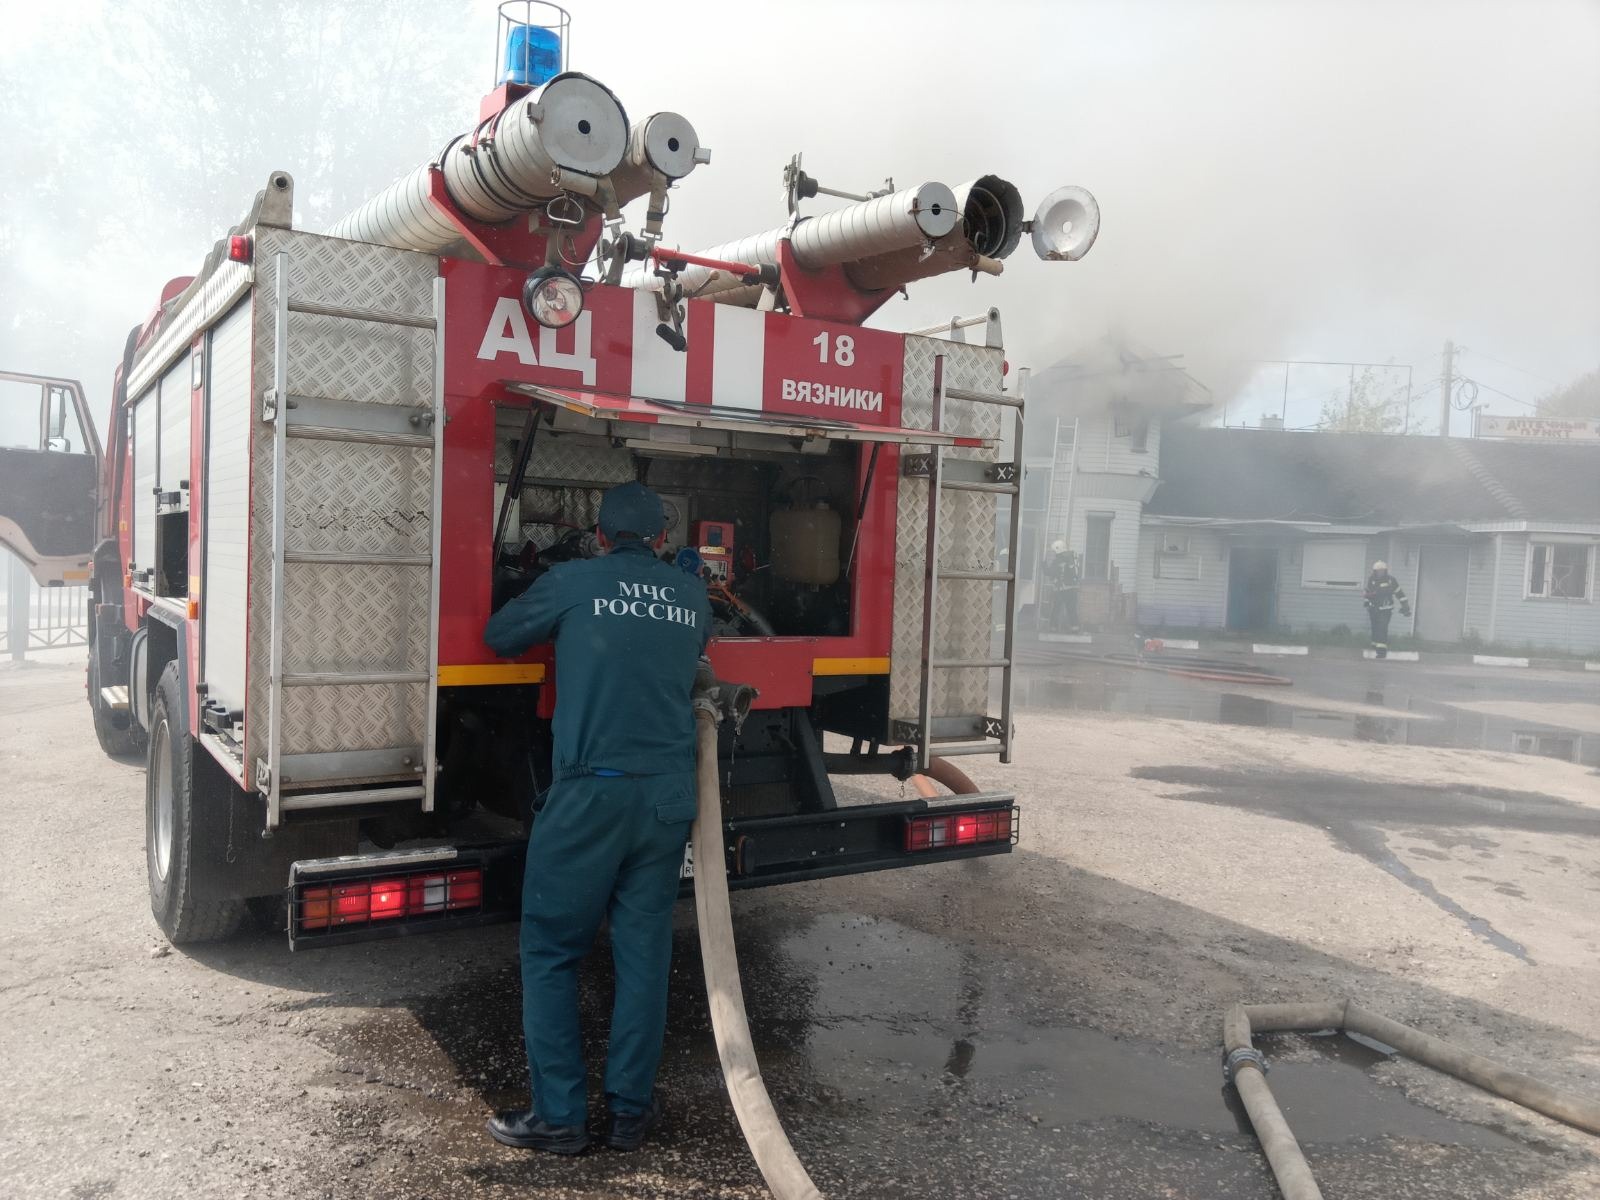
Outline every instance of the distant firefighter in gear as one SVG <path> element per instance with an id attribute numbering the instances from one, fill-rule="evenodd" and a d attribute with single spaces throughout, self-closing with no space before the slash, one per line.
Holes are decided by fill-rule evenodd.
<path id="1" fill-rule="evenodd" d="M 1380 660 L 1386 658 L 1388 651 L 1388 629 L 1397 601 L 1402 616 L 1411 616 L 1409 601 L 1396 579 L 1389 574 L 1387 562 L 1380 560 L 1374 563 L 1365 588 L 1364 603 L 1367 610 L 1371 629 L 1371 646 Z"/>
<path id="2" fill-rule="evenodd" d="M 1074 631 L 1078 629 L 1078 607 L 1080 576 L 1077 555 L 1068 549 L 1065 541 L 1055 540 L 1050 547 L 1050 557 L 1045 566 L 1045 580 L 1049 597 L 1048 626 L 1050 632 Z"/>
<path id="3" fill-rule="evenodd" d="M 653 1089 L 664 1037 L 674 908 L 686 842 L 696 811 L 696 748 L 690 689 L 709 638 L 712 616 L 703 582 L 656 557 L 665 537 L 662 502 L 643 485 L 630 482 L 606 491 L 599 512 L 598 533 L 604 556 L 558 564 L 489 620 L 484 640 L 500 656 L 514 656 L 541 642 L 554 640 L 557 701 L 553 722 L 554 781 L 533 825 L 526 862 L 520 940 L 524 1028 L 533 1106 L 495 1114 L 489 1133 L 504 1145 L 576 1154 L 589 1145 L 586 1069 L 580 1042 L 577 974 L 603 919 L 609 918 L 616 987 L 603 1089 L 611 1118 L 605 1141 L 616 1150 L 636 1150 L 661 1117 Z"/>

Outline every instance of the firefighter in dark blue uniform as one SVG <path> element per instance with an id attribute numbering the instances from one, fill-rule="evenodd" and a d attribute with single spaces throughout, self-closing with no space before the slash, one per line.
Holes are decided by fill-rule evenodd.
<path id="1" fill-rule="evenodd" d="M 1389 574 L 1387 563 L 1380 560 L 1374 563 L 1365 588 L 1364 603 L 1368 613 L 1371 630 L 1371 645 L 1378 659 L 1386 659 L 1388 650 L 1388 630 L 1394 607 L 1398 601 L 1402 616 L 1409 616 L 1411 611 L 1408 599 L 1395 578 Z"/>
<path id="2" fill-rule="evenodd" d="M 661 1115 L 653 1090 L 665 1029 L 673 913 L 686 841 L 696 811 L 693 679 L 710 634 L 711 614 L 703 582 L 655 556 L 665 538 L 662 503 L 648 488 L 634 482 L 610 489 L 601 500 L 598 531 L 604 556 L 558 564 L 490 619 L 484 637 L 496 654 L 512 657 L 541 642 L 555 642 L 554 781 L 531 834 L 524 883 L 520 941 L 524 1025 L 533 1107 L 495 1114 L 488 1127 L 497 1141 L 517 1147 L 576 1154 L 587 1146 L 587 1078 L 579 1031 L 578 972 L 603 919 L 609 918 L 615 977 L 615 995 L 604 1085 L 611 1122 L 605 1139 L 614 1149 L 637 1149 Z"/>

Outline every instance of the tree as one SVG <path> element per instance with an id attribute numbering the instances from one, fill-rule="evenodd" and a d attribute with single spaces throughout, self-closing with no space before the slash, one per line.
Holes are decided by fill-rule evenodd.
<path id="1" fill-rule="evenodd" d="M 295 179 L 295 225 L 319 230 L 442 148 L 446 139 L 474 123 L 478 98 L 492 87 L 494 62 L 483 14 L 468 0 L 432 0 L 425 5 L 378 0 L 232 0 L 226 4 L 196 4 L 189 0 L 124 0 L 50 20 L 12 21 L 0 45 L 0 297 L 0 367 L 84 379 L 97 415 L 104 413 L 109 381 L 129 328 L 147 317 L 165 280 L 195 272 L 215 240 L 241 219 L 273 170 L 288 170 Z"/>
<path id="2" fill-rule="evenodd" d="M 1375 372 L 1369 367 L 1353 379 L 1344 394 L 1334 393 L 1323 404 L 1319 428 L 1326 431 L 1380 433 L 1394 433 L 1400 430 L 1403 419 L 1393 391 L 1380 396 Z"/>
<path id="3" fill-rule="evenodd" d="M 1542 417 L 1587 418 L 1600 418 L 1600 367 L 1579 377 L 1568 384 L 1545 395 L 1537 401 L 1537 414 Z"/>

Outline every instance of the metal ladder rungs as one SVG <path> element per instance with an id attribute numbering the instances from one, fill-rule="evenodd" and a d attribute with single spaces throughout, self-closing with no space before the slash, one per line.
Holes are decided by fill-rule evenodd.
<path id="1" fill-rule="evenodd" d="M 970 402 L 1020 408 L 1023 403 L 1022 397 L 947 386 L 944 391 L 945 398 Z"/>
<path id="2" fill-rule="evenodd" d="M 930 754 L 934 757 L 950 757 L 992 754 L 1002 754 L 1005 748 L 1001 743 L 941 744 L 933 741 L 930 745 Z"/>
<path id="3" fill-rule="evenodd" d="M 383 803 L 402 800 L 421 799 L 425 794 L 425 788 L 419 784 L 395 787 L 341 792 L 307 793 L 283 793 L 280 806 L 285 811 Z"/>
<path id="4" fill-rule="evenodd" d="M 285 687 L 339 686 L 393 685 L 427 683 L 431 676 L 425 672 L 363 672 L 351 673 L 329 672 L 283 673 L 281 683 Z"/>
<path id="5" fill-rule="evenodd" d="M 364 431 L 345 428 L 291 424 L 286 427 L 286 436 L 292 438 L 420 448 L 432 448 L 434 440 L 431 434 L 394 433 L 377 431 Z"/>
<path id="6" fill-rule="evenodd" d="M 954 480 L 942 480 L 940 486 L 943 491 L 974 492 L 1008 495 L 1016 495 L 1019 490 L 1016 484 L 982 481 Z"/>
<path id="7" fill-rule="evenodd" d="M 929 454 L 906 456 L 901 463 L 903 475 L 928 479 L 928 520 L 923 563 L 923 621 L 920 658 L 922 675 L 916 721 L 895 721 L 890 728 L 909 732 L 915 743 L 917 764 L 924 769 L 931 757 L 994 754 L 1005 764 L 1012 758 L 1014 642 L 1018 578 L 1013 560 L 1010 570 L 943 569 L 939 566 L 941 497 L 945 492 L 968 492 L 1011 497 L 1007 544 L 1014 559 L 1020 542 L 1021 489 L 1024 467 L 1019 455 L 1024 444 L 1024 413 L 1028 371 L 1020 372 L 1014 394 L 948 386 L 945 351 L 935 353 L 929 429 L 941 433 L 944 404 L 951 399 L 1012 408 L 1013 412 L 1013 442 L 1020 459 L 1011 462 L 989 463 L 977 458 L 948 457 L 936 447 Z M 999 657 L 941 658 L 933 653 L 940 582 L 954 580 L 982 581 L 1006 585 L 1004 645 Z M 1001 717 L 983 719 L 983 733 L 993 741 L 942 743 L 933 736 L 933 671 L 956 669 L 1001 670 Z"/>
<path id="8" fill-rule="evenodd" d="M 313 302 L 289 299 L 287 307 L 290 312 L 378 324 L 383 324 L 429 330 L 436 330 L 436 322 L 433 316 L 422 317 L 387 311 L 337 305 L 327 305 Z"/>
<path id="9" fill-rule="evenodd" d="M 1014 576 L 1009 572 L 993 570 L 987 571 L 946 569 L 940 569 L 937 576 L 942 580 L 966 580 L 1000 582 L 1010 582 Z"/>
<path id="10" fill-rule="evenodd" d="M 426 554 L 355 554 L 300 551 L 285 551 L 284 562 L 292 564 L 371 566 L 432 566 L 432 557 Z"/>
<path id="11" fill-rule="evenodd" d="M 280 250 L 274 256 L 273 384 L 260 396 L 259 420 L 272 427 L 271 495 L 272 559 L 265 746 L 248 769 L 266 800 L 268 832 L 279 825 L 286 811 L 419 800 L 423 812 L 434 810 L 442 527 L 437 518 L 443 499 L 443 472 L 445 279 L 433 278 L 431 311 L 426 315 L 292 297 L 290 254 Z M 432 520 L 427 553 L 376 553 L 319 551 L 291 546 L 287 517 L 291 439 L 429 450 Z M 427 626 L 408 632 L 411 644 L 425 636 L 427 648 L 422 670 L 393 670 L 383 661 L 363 663 L 353 650 L 343 670 L 289 670 L 285 645 L 285 581 L 296 565 L 425 567 L 427 576 L 402 575 L 398 582 L 420 590 L 426 580 Z M 283 791 L 306 755 L 286 752 L 284 702 L 290 688 L 420 686 L 425 696 L 419 750 L 412 746 L 405 762 L 421 774 L 421 781 L 352 791 Z M 318 383 L 293 392 L 290 386 L 291 316 L 296 314 L 427 333 L 432 357 L 432 388 L 427 400 L 398 405 L 389 387 L 361 399 L 313 394 Z M 409 353 L 422 340 L 408 337 L 382 339 Z M 371 759 L 372 751 L 341 749 L 332 753 L 355 759 Z M 393 455 L 355 454 L 357 461 L 383 463 Z M 409 652 L 400 662 L 417 663 L 418 657 Z"/>

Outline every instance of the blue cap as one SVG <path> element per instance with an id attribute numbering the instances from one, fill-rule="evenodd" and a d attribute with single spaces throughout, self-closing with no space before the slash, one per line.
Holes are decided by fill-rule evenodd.
<path id="1" fill-rule="evenodd" d="M 622 533 L 631 533 L 646 541 L 651 541 L 664 530 L 664 514 L 661 500 L 654 492 L 638 482 L 630 482 L 610 488 L 605 492 L 600 505 L 598 522 L 601 532 L 614 541 Z"/>

